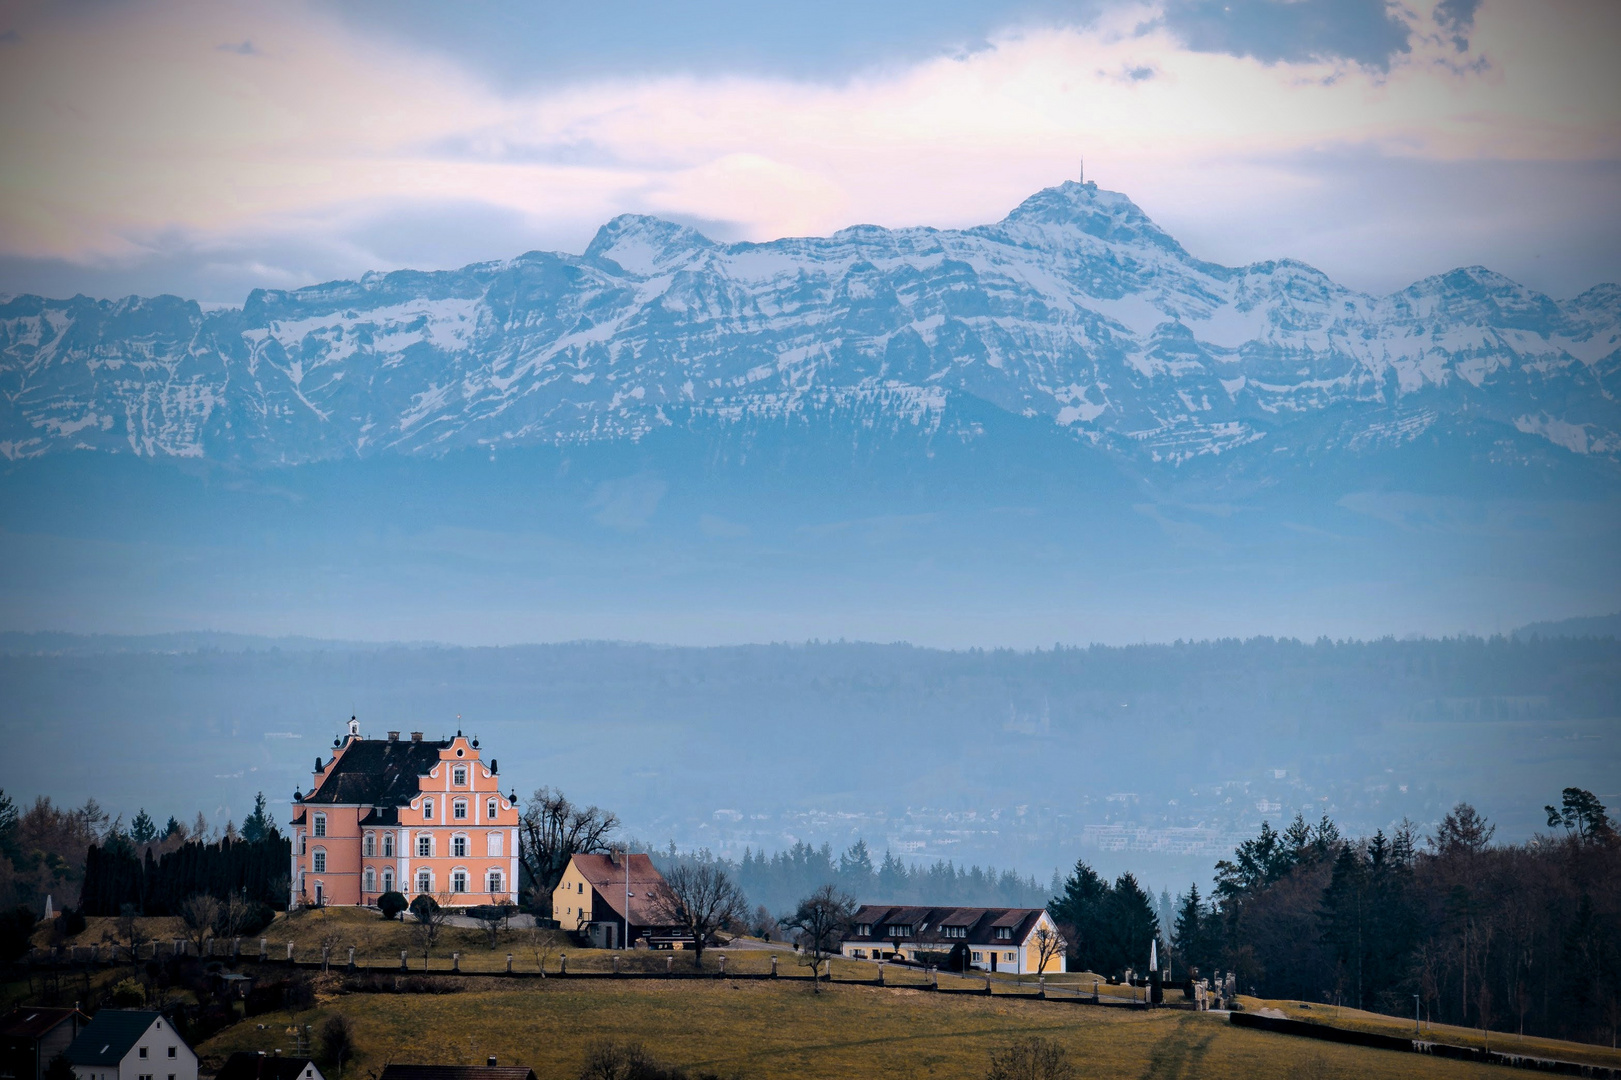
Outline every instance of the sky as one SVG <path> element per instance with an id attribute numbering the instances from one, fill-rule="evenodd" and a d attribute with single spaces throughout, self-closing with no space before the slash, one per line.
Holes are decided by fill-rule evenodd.
<path id="1" fill-rule="evenodd" d="M 657 213 L 728 241 L 826 233 L 853 224 L 960 227 L 998 220 L 1030 193 L 1079 174 L 1127 194 L 1196 255 L 1231 265 L 1284 257 L 1303 259 L 1353 287 L 1382 293 L 1460 265 L 1484 264 L 1561 298 L 1621 274 L 1621 3 L 1316 0 L 1013 0 L 834 0 L 810 6 L 737 1 L 522 4 L 291 0 L 265 5 L 212 0 L 0 0 L 0 292 L 111 296 L 168 292 L 236 306 L 253 287 L 289 288 L 378 269 L 451 267 L 543 249 L 581 252 L 600 224 L 621 212 Z"/>

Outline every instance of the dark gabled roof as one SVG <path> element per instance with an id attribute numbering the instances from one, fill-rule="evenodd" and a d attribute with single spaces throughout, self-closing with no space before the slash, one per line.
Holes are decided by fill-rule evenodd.
<path id="1" fill-rule="evenodd" d="M 397 826 L 399 822 L 398 807 L 374 807 L 361 816 L 358 823 L 361 827 L 384 827 Z"/>
<path id="2" fill-rule="evenodd" d="M 315 791 L 304 797 L 303 804 L 351 804 L 398 806 L 406 804 L 419 793 L 418 778 L 440 764 L 440 752 L 452 744 L 448 741 L 421 741 L 353 739 L 326 768 Z"/>
<path id="3" fill-rule="evenodd" d="M 306 1075 L 312 1078 L 322 1078 L 320 1071 L 308 1057 L 285 1057 L 257 1052 L 236 1052 L 231 1054 L 216 1076 L 214 1080 L 306 1080 Z"/>
<path id="4" fill-rule="evenodd" d="M 154 1023 L 163 1020 L 162 1014 L 154 1011 L 136 1010 L 101 1009 L 67 1049 L 66 1056 L 71 1065 L 108 1066 L 117 1065 L 129 1051 Z"/>
<path id="5" fill-rule="evenodd" d="M 536 1080 L 534 1070 L 526 1066 L 480 1066 L 389 1064 L 384 1069 L 378 1080 Z"/>
<path id="6" fill-rule="evenodd" d="M 897 924 L 912 927 L 911 935 L 901 940 L 920 945 L 938 944 L 947 948 L 959 943 L 982 946 L 1022 944 L 1034 930 L 1044 911 L 1040 908 L 987 908 L 862 905 L 852 920 L 856 925 L 867 924 L 872 927 L 871 935 L 864 938 L 853 934 L 845 940 L 853 942 L 891 940 L 884 935 L 888 926 Z M 945 937 L 942 927 L 965 927 L 967 932 L 961 937 Z M 1011 932 L 1008 938 L 995 937 L 997 928 L 1006 928 Z"/>
<path id="7" fill-rule="evenodd" d="M 0 1018 L 0 1037 L 35 1039 L 43 1037 L 58 1025 L 71 1019 L 76 1015 L 82 1020 L 88 1019 L 75 1008 L 18 1007 Z"/>

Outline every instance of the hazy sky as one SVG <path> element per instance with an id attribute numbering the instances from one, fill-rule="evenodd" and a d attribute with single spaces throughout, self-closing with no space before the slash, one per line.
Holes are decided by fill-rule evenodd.
<path id="1" fill-rule="evenodd" d="M 254 286 L 289 287 L 380 268 L 454 266 L 545 247 L 580 252 L 600 223 L 624 210 L 675 217 L 724 240 L 825 232 L 853 224 L 964 226 L 998 219 L 1026 195 L 1078 173 L 1131 196 L 1198 255 L 1228 263 L 1301 257 L 1355 287 L 1386 291 L 1458 265 L 1482 263 L 1562 297 L 1621 275 L 1621 3 L 1446 0 L 1164 0 L 1150 4 L 892 0 L 556 3 L 164 0 L 0 2 L 0 291 L 106 295 L 170 291 L 234 305 Z"/>

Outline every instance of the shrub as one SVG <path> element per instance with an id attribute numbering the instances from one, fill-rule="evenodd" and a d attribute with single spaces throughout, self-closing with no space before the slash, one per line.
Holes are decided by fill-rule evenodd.
<path id="1" fill-rule="evenodd" d="M 394 920 L 407 909 L 409 905 L 404 895 L 396 891 L 384 892 L 378 899 L 377 905 L 385 920 Z"/>
<path id="2" fill-rule="evenodd" d="M 126 978 L 115 985 L 112 991 L 110 1002 L 114 1007 L 125 1008 L 135 1008 L 145 1005 L 147 997 L 145 987 L 141 982 L 133 978 Z"/>
<path id="3" fill-rule="evenodd" d="M 440 906 L 433 897 L 424 893 L 419 895 L 410 902 L 410 911 L 420 921 L 424 922 L 435 913 L 439 911 Z"/>
<path id="4" fill-rule="evenodd" d="M 330 1066 L 336 1066 L 340 1075 L 343 1064 L 355 1055 L 355 1042 L 353 1028 L 343 1014 L 333 1014 L 325 1020 L 318 1031 L 322 1060 Z"/>
<path id="5" fill-rule="evenodd" d="M 66 908 L 61 912 L 56 924 L 56 933 L 63 937 L 74 937 L 85 932 L 87 928 L 87 922 L 84 913 L 79 908 Z"/>
<path id="6" fill-rule="evenodd" d="M 1077 1075 L 1075 1068 L 1057 1044 L 1038 1037 L 1030 1037 L 1019 1041 L 992 1054 L 992 1063 L 986 1080 L 1073 1080 Z"/>

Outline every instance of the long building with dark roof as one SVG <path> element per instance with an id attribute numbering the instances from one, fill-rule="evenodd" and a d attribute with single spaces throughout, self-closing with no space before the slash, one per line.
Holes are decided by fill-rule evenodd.
<path id="1" fill-rule="evenodd" d="M 1062 973 L 1065 969 L 1065 944 L 1049 914 L 1042 908 L 989 908 L 862 905 L 840 950 L 846 958 L 879 960 L 894 959 L 916 962 L 934 962 L 944 966 L 1019 973 Z"/>
<path id="2" fill-rule="evenodd" d="M 366 739 L 352 717 L 347 734 L 334 740 L 331 758 L 317 757 L 310 791 L 294 793 L 292 905 L 375 905 L 381 894 L 429 895 L 442 904 L 462 906 L 507 902 L 515 899 L 518 877 L 518 806 L 515 791 L 502 795 L 496 759 L 482 760 L 479 742 L 458 732 L 453 738 L 427 741 L 419 731 L 405 739 L 395 730 L 382 739 Z"/>

